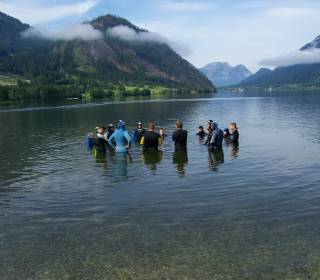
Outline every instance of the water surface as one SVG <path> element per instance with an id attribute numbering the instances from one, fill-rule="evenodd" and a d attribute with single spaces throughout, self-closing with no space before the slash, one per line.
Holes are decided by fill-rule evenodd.
<path id="1" fill-rule="evenodd" d="M 81 104 L 0 108 L 0 279 L 319 279 L 320 275 L 320 188 L 320 129 L 320 95 L 312 93 L 249 95 L 219 94 L 214 97 L 124 101 L 119 103 Z M 188 154 L 175 154 L 171 140 L 167 138 L 160 154 L 142 155 L 140 147 L 132 147 L 130 155 L 124 156 L 108 153 L 106 157 L 95 157 L 84 145 L 84 136 L 97 125 L 124 119 L 131 131 L 137 121 L 154 121 L 171 135 L 176 119 L 181 119 L 189 133 Z M 207 119 L 214 119 L 223 128 L 235 120 L 240 128 L 240 149 L 225 145 L 223 154 L 210 154 L 195 135 L 197 127 L 205 124 Z"/>

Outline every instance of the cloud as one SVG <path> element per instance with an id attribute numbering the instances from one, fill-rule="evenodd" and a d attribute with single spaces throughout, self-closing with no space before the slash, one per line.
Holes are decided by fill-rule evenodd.
<path id="1" fill-rule="evenodd" d="M 260 65 L 267 66 L 275 67 L 286 66 L 301 64 L 307 64 L 320 63 L 320 51 L 319 49 L 315 49 L 311 51 L 296 51 L 283 55 L 261 61 Z"/>
<path id="2" fill-rule="evenodd" d="M 297 17 L 314 16 L 318 14 L 318 12 L 317 11 L 311 8 L 303 7 L 279 7 L 278 8 L 274 8 L 266 9 L 263 13 L 265 16 L 269 17 L 273 17 L 278 18 L 276 17 L 285 18 L 292 18 L 290 19 Z"/>
<path id="3" fill-rule="evenodd" d="M 159 34 L 150 32 L 138 32 L 133 29 L 123 25 L 119 25 L 119 26 L 114 27 L 107 30 L 107 34 L 111 35 L 112 36 L 117 37 L 123 40 L 129 41 L 144 42 L 153 42 L 166 44 L 167 40 Z"/>
<path id="4" fill-rule="evenodd" d="M 172 48 L 178 53 L 183 56 L 188 56 L 191 52 L 191 50 L 182 44 L 168 39 L 164 37 L 159 34 L 151 32 L 138 32 L 133 29 L 123 25 L 119 25 L 119 26 L 114 27 L 107 30 L 107 35 L 108 35 L 119 38 L 126 41 L 139 42 L 151 42 L 161 44 L 166 44 L 168 45 Z"/>
<path id="5" fill-rule="evenodd" d="M 213 4 L 209 2 L 191 2 L 185 1 L 181 2 L 171 1 L 172 2 L 167 2 L 161 5 L 160 6 L 161 9 L 167 11 L 177 13 L 201 12 L 204 11 L 212 10 L 213 6 Z"/>
<path id="6" fill-rule="evenodd" d="M 85 0 L 81 2 L 66 4 L 40 4 L 33 1 L 19 1 L 21 0 L 12 1 L 0 0 L 0 10 L 5 13 L 17 18 L 25 22 L 33 24 L 39 24 L 52 22 L 61 19 L 71 16 L 79 16 L 87 12 L 99 3 L 95 0 Z"/>
<path id="7" fill-rule="evenodd" d="M 34 28 L 30 28 L 21 35 L 24 37 L 32 37 L 49 39 L 54 40 L 69 40 L 78 39 L 90 41 L 91 40 L 95 40 L 103 38 L 103 34 L 98 30 L 94 29 L 90 24 L 73 24 L 54 30 L 49 30 Z"/>

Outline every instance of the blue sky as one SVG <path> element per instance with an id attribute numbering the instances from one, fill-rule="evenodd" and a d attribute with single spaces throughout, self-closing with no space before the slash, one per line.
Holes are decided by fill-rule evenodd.
<path id="1" fill-rule="evenodd" d="M 260 62 L 266 59 L 283 55 L 298 48 L 312 40 L 320 34 L 320 1 L 310 0 L 218 0 L 214 1 L 174 0 L 53 0 L 0 0 L 0 11 L 7 13 L 35 26 L 54 26 L 66 24 L 70 22 L 78 22 L 109 13 L 118 15 L 127 18 L 135 24 L 157 33 L 184 46 L 182 55 L 197 67 L 202 66 L 210 62 L 217 61 L 229 62 L 233 65 L 242 63 L 248 66 L 250 70 L 255 71 L 261 66 Z"/>

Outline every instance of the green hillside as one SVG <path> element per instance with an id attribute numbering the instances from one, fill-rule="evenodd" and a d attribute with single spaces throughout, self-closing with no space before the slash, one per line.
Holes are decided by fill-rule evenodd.
<path id="1" fill-rule="evenodd" d="M 0 100 L 44 99 L 61 99 L 71 97 L 75 98 L 90 97 L 101 97 L 119 95 L 148 95 L 152 93 L 154 88 L 175 91 L 211 92 L 215 90 L 214 86 L 197 69 L 171 49 L 167 43 L 128 41 L 108 35 L 107 29 L 120 25 L 128 27 L 138 33 L 147 31 L 139 28 L 122 18 L 109 15 L 100 17 L 88 23 L 103 34 L 102 38 L 90 41 L 77 39 L 73 40 L 53 40 L 31 37 L 27 38 L 20 35 L 30 27 L 15 19 L 0 12 L 0 34 L 2 39 L 0 43 L 0 76 L 5 77 L 15 77 L 16 83 L 5 83 L 0 81 Z M 1 78 L 5 80 L 9 78 Z"/>

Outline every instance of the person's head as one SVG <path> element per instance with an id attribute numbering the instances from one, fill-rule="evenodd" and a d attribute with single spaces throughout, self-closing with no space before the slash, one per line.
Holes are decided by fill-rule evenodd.
<path id="1" fill-rule="evenodd" d="M 108 131 L 110 132 L 114 131 L 114 125 L 111 123 L 110 123 L 107 128 Z"/>
<path id="2" fill-rule="evenodd" d="M 198 129 L 198 130 L 199 133 L 203 133 L 204 131 L 204 130 L 203 126 L 199 126 Z"/>
<path id="3" fill-rule="evenodd" d="M 121 120 L 119 120 L 118 124 L 117 129 L 120 129 L 125 130 L 125 122 Z"/>
<path id="4" fill-rule="evenodd" d="M 155 123 L 154 122 L 150 122 L 148 125 L 148 130 L 150 131 L 154 131 L 155 129 Z"/>
<path id="5" fill-rule="evenodd" d="M 160 128 L 159 133 L 161 134 L 159 135 L 164 135 L 165 133 L 165 132 L 164 128 Z"/>
<path id="6" fill-rule="evenodd" d="M 212 130 L 213 128 L 213 120 L 209 120 L 207 123 L 207 127 L 208 131 Z"/>
<path id="7" fill-rule="evenodd" d="M 218 123 L 214 122 L 213 121 L 212 126 L 213 130 L 217 129 L 218 127 Z"/>
<path id="8" fill-rule="evenodd" d="M 97 133 L 98 132 L 100 134 L 104 134 L 106 130 L 106 128 L 102 126 L 103 127 L 98 127 Z"/>
<path id="9" fill-rule="evenodd" d="M 234 121 L 232 124 L 231 122 L 229 126 L 230 130 L 232 130 L 233 131 L 238 129 L 237 125 Z"/>
<path id="10" fill-rule="evenodd" d="M 181 120 L 177 120 L 176 123 L 176 128 L 178 129 L 182 129 L 183 128 L 183 124 Z"/>
<path id="11" fill-rule="evenodd" d="M 137 123 L 137 128 L 139 129 L 143 129 L 143 124 L 140 122 Z"/>
<path id="12" fill-rule="evenodd" d="M 230 134 L 230 132 L 228 128 L 224 129 L 224 133 L 223 131 L 225 137 L 228 137 Z"/>

